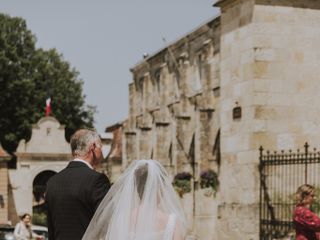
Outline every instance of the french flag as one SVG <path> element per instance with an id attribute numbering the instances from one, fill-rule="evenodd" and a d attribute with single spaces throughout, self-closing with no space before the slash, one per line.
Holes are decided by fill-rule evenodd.
<path id="1" fill-rule="evenodd" d="M 46 100 L 46 116 L 49 116 L 51 112 L 51 99 L 49 96 Z"/>

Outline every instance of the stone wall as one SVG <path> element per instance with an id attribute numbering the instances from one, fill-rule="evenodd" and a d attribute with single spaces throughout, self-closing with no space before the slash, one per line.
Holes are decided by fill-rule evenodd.
<path id="1" fill-rule="evenodd" d="M 306 141 L 319 146 L 319 119 L 317 113 L 320 106 L 316 99 L 318 88 L 316 81 L 319 71 L 317 67 L 317 60 L 320 52 L 316 46 L 319 41 L 320 34 L 319 27 L 320 21 L 319 2 L 311 1 L 272 1 L 249 0 L 229 1 L 225 0 L 218 3 L 222 10 L 221 19 L 221 100 L 221 149 L 222 157 L 220 174 L 221 188 L 221 203 L 218 210 L 219 224 L 219 239 L 259 239 L 259 214 L 258 210 L 259 194 L 258 149 L 260 145 L 267 149 L 277 150 L 302 147 Z M 236 106 L 236 102 L 242 107 L 242 119 L 234 120 L 232 116 L 232 110 Z"/>
<path id="2" fill-rule="evenodd" d="M 320 70 L 318 66 L 319 62 L 320 50 L 318 46 L 320 38 L 320 31 L 319 27 L 320 19 L 320 1 L 283 1 L 280 6 L 276 5 L 278 1 L 272 1 L 267 5 L 261 5 L 266 3 L 262 0 L 260 5 L 256 5 L 253 18 L 254 23 L 253 30 L 253 43 L 255 64 L 254 87 L 254 92 L 256 96 L 254 113 L 255 119 L 264 123 L 263 131 L 264 133 L 265 144 L 268 148 L 277 149 L 302 148 L 306 140 L 316 147 L 320 145 L 319 133 L 320 129 L 319 123 L 320 121 L 318 113 L 320 108 L 317 99 L 319 91 L 318 81 Z M 253 141 L 261 136 L 254 136 Z"/>
<path id="3" fill-rule="evenodd" d="M 9 209 L 10 209 L 9 204 L 10 198 L 9 200 L 9 196 L 8 185 L 9 187 L 8 178 L 8 162 L 10 161 L 11 157 L 2 147 L 0 142 L 0 224 L 4 224 L 9 223 Z"/>
<path id="4" fill-rule="evenodd" d="M 1 162 L 0 160 L 0 189 L 1 199 L 2 197 L 0 204 L 0 224 L 3 223 L 7 223 L 8 219 L 8 173 L 7 162 Z M 3 203 L 2 201 L 3 199 Z"/>

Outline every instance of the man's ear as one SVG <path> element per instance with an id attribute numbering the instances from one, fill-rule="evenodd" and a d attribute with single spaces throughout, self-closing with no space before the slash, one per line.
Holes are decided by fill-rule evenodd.
<path id="1" fill-rule="evenodd" d="M 89 148 L 89 151 L 87 152 L 91 152 L 94 151 L 95 147 L 95 146 L 94 142 Z"/>
<path id="2" fill-rule="evenodd" d="M 96 143 L 93 143 L 92 145 L 93 151 L 96 147 Z"/>

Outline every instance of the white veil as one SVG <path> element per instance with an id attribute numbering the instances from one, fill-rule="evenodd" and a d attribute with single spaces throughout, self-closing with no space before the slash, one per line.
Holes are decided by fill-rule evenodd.
<path id="1" fill-rule="evenodd" d="M 83 240 L 158 240 L 160 235 L 164 232 L 167 226 L 168 218 L 170 215 L 174 214 L 176 218 L 176 223 L 175 227 L 181 234 L 182 239 L 184 239 L 186 228 L 186 220 L 177 195 L 172 186 L 172 184 L 166 171 L 158 161 L 152 160 L 135 160 L 130 165 L 120 177 L 113 185 L 99 206 L 86 231 Z"/>

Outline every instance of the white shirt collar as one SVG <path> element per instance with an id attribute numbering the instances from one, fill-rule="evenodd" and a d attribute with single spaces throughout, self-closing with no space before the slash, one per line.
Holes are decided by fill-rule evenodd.
<path id="1" fill-rule="evenodd" d="M 76 158 L 72 161 L 81 162 L 87 165 L 89 168 L 93 169 L 93 167 L 87 162 L 82 159 L 78 158 Z"/>

